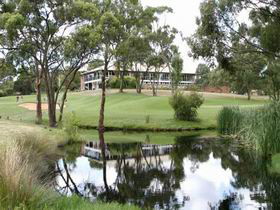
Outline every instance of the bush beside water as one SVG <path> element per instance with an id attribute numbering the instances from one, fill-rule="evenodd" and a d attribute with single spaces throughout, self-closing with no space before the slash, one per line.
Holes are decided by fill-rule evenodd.
<path id="1" fill-rule="evenodd" d="M 72 112 L 68 114 L 67 114 L 64 119 L 63 125 L 65 133 L 66 133 L 66 137 L 69 143 L 72 143 L 78 140 L 79 140 L 80 136 L 79 135 L 79 128 L 78 126 L 80 122 L 75 113 L 76 112 Z"/>
<path id="2" fill-rule="evenodd" d="M 171 105 L 175 112 L 175 116 L 174 114 L 175 119 L 187 121 L 195 121 L 197 118 L 197 109 L 203 104 L 204 100 L 204 98 L 200 95 L 195 92 L 193 92 L 189 95 L 185 95 L 181 92 L 177 91 L 169 100 L 170 105 Z"/>
<path id="3" fill-rule="evenodd" d="M 253 144 L 257 151 L 261 152 L 264 156 L 268 155 L 278 153 L 280 152 L 280 103 L 274 102 L 270 104 L 263 107 L 249 110 L 247 109 L 241 110 L 235 107 L 224 107 L 220 112 L 218 116 L 218 129 L 221 134 L 230 135 L 236 135 L 248 143 Z"/>

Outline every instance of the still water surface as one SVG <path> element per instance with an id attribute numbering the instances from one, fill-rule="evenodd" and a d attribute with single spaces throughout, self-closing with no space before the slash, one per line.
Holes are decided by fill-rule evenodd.
<path id="1" fill-rule="evenodd" d="M 280 175 L 270 173 L 270 163 L 232 141 L 219 139 L 212 139 L 204 140 L 181 136 L 175 139 L 175 144 L 157 145 L 146 143 L 112 144 L 106 144 L 105 153 L 106 159 L 102 159 L 101 150 L 97 142 L 90 142 L 86 144 L 69 146 L 65 148 L 66 156 L 57 162 L 57 169 L 61 172 L 57 174 L 55 189 L 63 194 L 68 195 L 76 193 L 93 200 L 100 199 L 104 201 L 114 201 L 122 203 L 132 203 L 143 208 L 166 209 L 189 209 L 193 210 L 220 209 L 280 209 Z"/>

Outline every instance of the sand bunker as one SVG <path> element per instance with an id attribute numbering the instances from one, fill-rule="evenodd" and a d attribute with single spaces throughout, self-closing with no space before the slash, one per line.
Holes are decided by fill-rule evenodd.
<path id="1" fill-rule="evenodd" d="M 37 110 L 36 109 L 37 104 L 35 103 L 22 103 L 24 104 L 20 104 L 19 106 L 27 109 L 33 111 Z M 48 110 L 48 104 L 44 103 L 42 103 L 42 110 Z M 59 105 L 56 105 L 56 109 L 59 109 L 60 108 Z"/>

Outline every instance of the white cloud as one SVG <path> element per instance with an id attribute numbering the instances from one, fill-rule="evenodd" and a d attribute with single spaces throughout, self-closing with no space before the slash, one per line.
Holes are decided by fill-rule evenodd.
<path id="1" fill-rule="evenodd" d="M 196 26 L 195 21 L 196 17 L 200 15 L 199 7 L 202 0 L 183 0 L 185 1 L 179 0 L 141 0 L 144 6 L 168 6 L 173 9 L 173 13 L 171 14 L 162 15 L 160 21 L 162 24 L 166 23 L 176 28 L 183 33 L 184 38 L 185 37 L 189 36 L 195 32 Z M 182 56 L 184 60 L 184 72 L 194 73 L 199 62 L 194 60 L 188 56 L 189 49 L 186 43 L 181 40 L 179 35 L 176 40 L 176 44 L 179 46 Z"/>

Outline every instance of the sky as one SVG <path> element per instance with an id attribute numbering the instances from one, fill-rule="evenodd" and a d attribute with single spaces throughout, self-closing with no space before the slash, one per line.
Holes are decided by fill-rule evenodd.
<path id="1" fill-rule="evenodd" d="M 174 27 L 183 33 L 183 36 L 186 37 L 191 35 L 195 32 L 196 28 L 196 24 L 195 22 L 196 18 L 200 15 L 199 7 L 202 0 L 141 0 L 144 6 L 170 6 L 173 10 L 173 14 L 167 14 L 160 16 L 160 24 L 168 24 Z M 179 47 L 181 54 L 184 61 L 184 72 L 195 73 L 197 65 L 201 62 L 195 61 L 188 56 L 189 49 L 186 43 L 181 40 L 180 36 L 178 36 L 175 42 Z"/>

